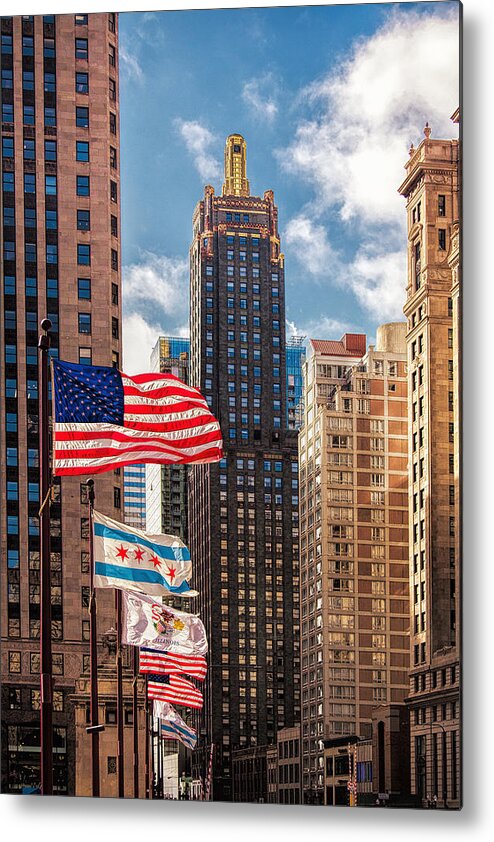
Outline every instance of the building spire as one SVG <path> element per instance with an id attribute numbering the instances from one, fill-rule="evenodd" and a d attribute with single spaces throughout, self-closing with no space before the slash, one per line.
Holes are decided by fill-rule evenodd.
<path id="1" fill-rule="evenodd" d="M 225 147 L 225 180 L 223 185 L 222 194 L 227 195 L 241 196 L 245 197 L 250 195 L 249 183 L 247 179 L 246 166 L 246 143 L 243 137 L 238 134 L 233 134 L 228 136 Z"/>

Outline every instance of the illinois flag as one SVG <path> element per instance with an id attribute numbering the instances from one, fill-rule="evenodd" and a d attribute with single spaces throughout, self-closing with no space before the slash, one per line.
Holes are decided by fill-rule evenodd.
<path id="1" fill-rule="evenodd" d="M 222 438 L 219 423 L 210 411 L 206 401 L 198 390 L 185 384 L 172 374 L 148 373 L 130 377 L 112 367 L 79 365 L 74 363 L 53 360 L 54 402 L 53 453 L 53 475 L 95 474 L 138 462 L 171 463 L 197 463 L 214 462 L 222 459 Z"/>
<path id="2" fill-rule="evenodd" d="M 198 616 L 180 611 L 170 606 L 162 604 L 160 600 L 141 594 L 123 590 L 122 611 L 122 643 L 137 646 L 150 647 L 155 650 L 184 655 L 204 655 L 209 650 L 204 625 Z"/>
<path id="3" fill-rule="evenodd" d="M 197 592 L 190 589 L 188 581 L 191 577 L 192 567 L 189 550 L 178 537 L 164 534 L 150 535 L 114 520 L 94 511 L 93 523 L 94 543 L 94 583 L 96 587 L 108 587 L 134 591 L 154 595 L 175 594 L 183 596 L 196 596 Z"/>
<path id="4" fill-rule="evenodd" d="M 168 739 L 178 739 L 186 748 L 194 749 L 197 741 L 197 733 L 189 726 L 188 726 L 171 705 L 167 702 L 154 700 L 153 705 L 154 716 L 159 719 L 160 728 L 160 732 L 163 738 Z"/>

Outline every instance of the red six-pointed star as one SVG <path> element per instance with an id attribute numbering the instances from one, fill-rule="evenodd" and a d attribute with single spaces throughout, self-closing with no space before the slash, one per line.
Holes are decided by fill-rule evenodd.
<path id="1" fill-rule="evenodd" d="M 119 549 L 117 547 L 118 551 L 116 554 L 118 558 L 119 556 L 122 560 L 128 559 L 128 550 L 124 548 L 122 544 Z"/>
<path id="2" fill-rule="evenodd" d="M 154 567 L 159 567 L 161 564 L 161 562 L 156 555 L 152 555 L 154 556 L 151 556 L 150 560 L 154 565 Z"/>
<path id="3" fill-rule="evenodd" d="M 142 560 L 145 554 L 144 550 L 138 549 L 137 548 L 134 552 L 136 560 L 137 561 L 140 563 Z"/>
<path id="4" fill-rule="evenodd" d="M 176 573 L 176 568 L 170 567 L 167 568 L 168 575 L 172 583 Z"/>

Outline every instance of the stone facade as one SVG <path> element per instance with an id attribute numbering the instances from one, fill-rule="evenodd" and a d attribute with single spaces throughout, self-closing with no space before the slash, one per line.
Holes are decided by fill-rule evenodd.
<path id="1" fill-rule="evenodd" d="M 378 703 L 403 701 L 408 688 L 409 648 L 407 466 L 407 403 L 405 323 L 394 323 L 378 327 L 376 344 L 365 353 L 365 336 L 345 336 L 341 341 L 311 340 L 304 380 L 304 422 L 299 435 L 300 489 L 302 732 L 302 785 L 305 803 L 324 803 L 324 740 L 351 737 L 370 738 L 372 733 L 372 710 Z"/>
<path id="2" fill-rule="evenodd" d="M 16 792 L 39 785 L 39 543 L 38 340 L 40 320 L 48 315 L 52 322 L 52 354 L 68 361 L 120 366 L 120 254 L 118 45 L 118 21 L 115 14 L 2 17 L 2 65 L 13 84 L 3 90 L 2 155 L 5 253 L 3 265 L 5 321 L 2 325 L 0 375 L 7 388 L 1 402 L 8 424 L 0 430 L 0 497 L 4 500 L 0 526 L 2 557 L 2 790 Z M 54 479 L 51 507 L 51 573 L 56 743 L 54 792 L 75 794 L 75 736 L 72 697 L 76 680 L 88 672 L 88 524 L 84 477 Z M 121 476 L 109 472 L 95 478 L 96 508 L 112 517 L 123 518 Z M 113 622 L 113 594 L 102 593 L 98 598 L 98 611 L 102 627 Z"/>
<path id="3" fill-rule="evenodd" d="M 458 140 L 433 140 L 428 124 L 424 130 L 425 137 L 416 150 L 412 146 L 406 167 L 406 179 L 398 190 L 407 200 L 408 241 L 408 277 L 404 312 L 407 319 L 408 389 L 410 440 L 409 455 L 411 634 L 411 666 L 409 699 L 410 720 L 411 788 L 424 806 L 436 800 L 441 807 L 460 807 L 460 539 L 460 415 L 461 385 L 460 356 L 459 172 L 460 152 Z"/>

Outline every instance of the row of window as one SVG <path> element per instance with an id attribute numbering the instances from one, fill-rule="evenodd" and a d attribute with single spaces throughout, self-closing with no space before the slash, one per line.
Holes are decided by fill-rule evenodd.
<path id="1" fill-rule="evenodd" d="M 90 196 L 90 176 L 76 175 L 76 196 Z M 36 175 L 31 173 L 24 173 L 24 193 L 36 194 Z M 57 195 L 57 175 L 45 175 L 45 195 Z M 4 192 L 14 192 L 15 187 L 14 182 L 14 172 L 3 172 L 2 184 Z M 110 181 L 110 195 L 111 201 L 117 202 L 118 190 L 116 182 Z"/>

